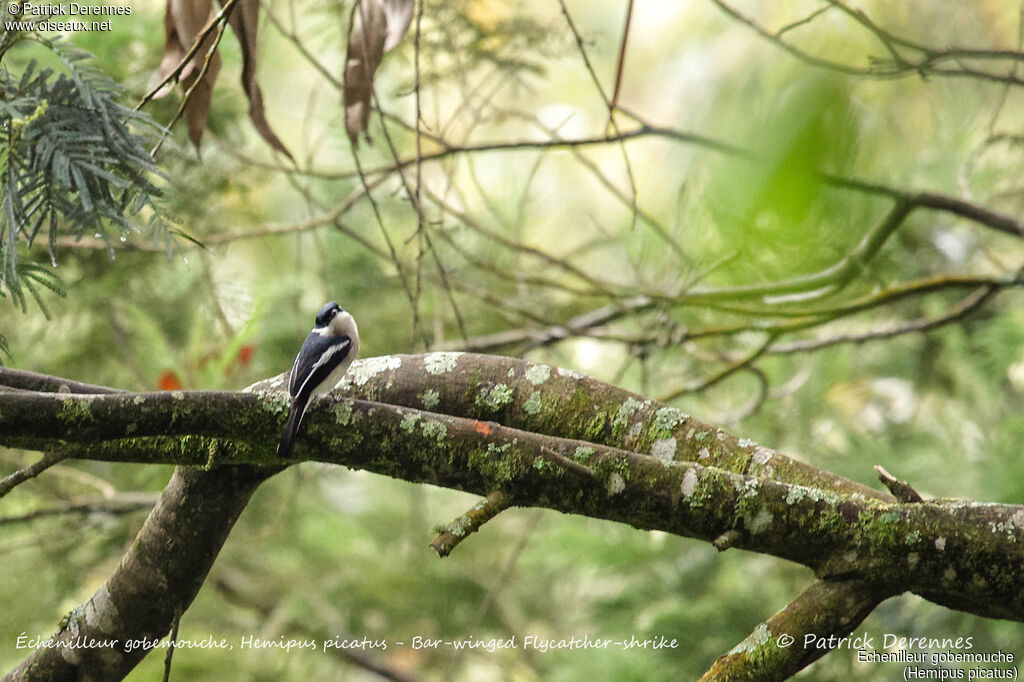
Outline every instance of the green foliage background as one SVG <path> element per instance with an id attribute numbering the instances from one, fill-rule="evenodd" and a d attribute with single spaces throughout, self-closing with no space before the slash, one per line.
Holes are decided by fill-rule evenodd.
<path id="1" fill-rule="evenodd" d="M 387 640 L 579 636 L 677 639 L 678 648 L 653 651 L 419 651 L 393 646 L 378 657 L 427 680 L 691 680 L 811 581 L 808 570 L 735 550 L 721 554 L 703 543 L 545 511 L 507 511 L 441 561 L 427 547 L 434 530 L 476 502 L 472 496 L 315 464 L 293 467 L 261 488 L 240 520 L 195 604 L 181 621 L 181 638 L 227 637 L 236 651 L 180 650 L 174 663 L 177 679 L 369 679 L 369 675 L 321 652 L 238 651 L 239 637 L 319 639 L 339 634 Z M 480 153 L 424 168 L 428 183 L 451 177 L 459 204 L 492 231 L 560 256 L 626 291 L 673 290 L 699 276 L 709 286 L 761 282 L 824 268 L 849 249 L 886 208 L 880 200 L 824 187 L 814 169 L 963 195 L 1012 214 L 1021 208 L 1020 147 L 981 144 L 995 131 L 1019 135 L 1024 94 L 964 79 L 857 80 L 816 70 L 792 59 L 705 3 L 638 3 L 621 100 L 661 125 L 700 132 L 755 149 L 770 161 L 757 167 L 693 146 L 648 137 L 628 144 L 639 204 L 668 228 L 682 255 L 605 190 L 569 151 Z M 359 319 L 363 356 L 420 351 L 409 305 L 369 204 L 364 199 L 335 226 L 198 248 L 183 240 L 173 254 L 118 248 L 112 261 L 102 249 L 63 247 L 55 270 L 69 294 L 22 314 L 5 301 L 0 325 L 16 367 L 136 390 L 154 390 L 168 371 L 188 389 L 238 388 L 287 369 L 318 305 L 336 298 Z M 772 393 L 761 409 L 728 428 L 820 467 L 870 484 L 879 463 L 927 495 L 1024 504 L 1019 462 L 1024 409 L 1024 315 L 1020 293 L 1011 290 L 971 320 L 929 334 L 762 361 Z M 236 41 L 224 38 L 225 61 L 200 162 L 179 127 L 160 158 L 168 219 L 197 241 L 301 221 L 358 190 L 337 95 L 279 34 L 266 28 L 260 76 L 270 121 L 299 160 L 336 173 L 298 179 L 274 170 L 277 163 L 248 125 Z M 607 116 L 558 12 L 549 2 L 428 2 L 425 27 L 424 110 L 476 141 L 537 139 L 537 120 L 568 137 L 602 134 Z M 0 670 L 25 657 L 14 645 L 18 634 L 41 635 L 94 591 L 118 560 L 145 516 L 98 513 L 0 525 Z M 571 293 L 579 281 L 531 255 L 511 250 L 430 210 L 439 256 L 463 288 L 455 294 L 470 337 L 525 325 L 514 303 L 556 320 L 599 307 L 601 295 Z M 848 295 L 864 294 L 893 279 L 1021 263 L 1021 243 L 940 214 L 916 212 Z M 653 347 L 638 355 L 629 344 L 583 339 L 529 352 L 528 358 L 579 370 L 656 398 L 703 373 L 702 359 L 684 347 Z M 875 17 L 934 45 L 1015 46 L 1017 5 L 991 0 L 977 3 L 863 3 Z M 1020 625 L 971 617 L 907 596 L 885 602 L 857 631 L 875 635 L 973 637 L 974 651 L 1023 651 Z M 160 491 L 169 468 L 77 462 L 63 465 L 2 499 L 4 517 L 115 490 Z M 125 89 L 129 106 L 145 92 L 160 59 L 163 4 L 142 1 L 108 33 L 73 36 Z M 606 91 L 610 90 L 625 6 L 607 1 L 570 4 Z M 725 420 L 759 390 L 753 377 L 743 374 L 677 404 L 710 422 Z M 305 37 L 339 73 L 342 9 L 329 2 L 297 5 Z M 374 194 L 404 263 L 416 260 L 416 217 L 393 178 Z M 386 108 L 412 121 L 412 48 L 408 44 L 386 59 L 376 88 Z M 882 50 L 863 33 L 825 22 L 799 36 L 806 49 L 856 61 Z M 459 339 L 457 320 L 437 278 L 427 276 L 418 310 L 430 338 Z M 803 680 L 873 679 L 901 673 L 900 666 L 859 665 L 842 650 L 806 670 Z M 584 152 L 626 187 L 621 148 L 609 145 Z M 473 118 L 456 111 L 481 80 L 496 90 L 493 101 Z M 809 1 L 778 9 L 743 7 L 778 26 L 817 7 Z M 376 145 L 359 150 L 365 169 L 391 160 L 379 122 L 372 124 Z M 694 326 L 723 319 L 721 311 L 673 310 L 670 321 Z M 3 57 L 12 73 L 47 51 L 28 45 Z M 938 295 L 906 306 L 907 314 L 941 312 L 951 300 Z M 3 450 L 0 474 L 26 465 L 35 455 Z M 160 674 L 162 655 L 151 655 L 129 679 L 152 679 Z M 170 121 L 177 102 L 161 99 L 146 108 L 158 122 Z M 388 130 L 405 156 L 414 148 L 410 133 L 393 124 Z M 249 605 L 228 597 L 217 581 L 248 586 Z M 24 263 L 48 263 L 45 245 L 23 250 Z M 654 317 L 624 324 L 624 335 L 664 324 Z"/>

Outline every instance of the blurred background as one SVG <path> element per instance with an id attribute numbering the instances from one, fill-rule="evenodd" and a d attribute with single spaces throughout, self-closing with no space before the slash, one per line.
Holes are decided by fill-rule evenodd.
<path id="1" fill-rule="evenodd" d="M 321 303 L 336 299 L 359 320 L 363 357 L 441 348 L 509 354 L 573 369 L 657 399 L 813 465 L 877 487 L 872 466 L 878 463 L 925 495 L 1024 504 L 1018 454 L 1024 429 L 1024 307 L 1010 284 L 962 317 L 952 315 L 973 290 L 940 284 L 959 274 L 1010 281 L 1024 262 L 1022 241 L 943 211 L 914 211 L 845 287 L 805 305 L 746 297 L 686 300 L 688 294 L 777 281 L 826 269 L 851 252 L 893 205 L 885 193 L 839 186 L 837 176 L 889 188 L 943 192 L 1010 215 L 1021 214 L 1024 93 L 1017 84 L 1017 60 L 939 58 L 910 46 L 1020 51 L 1021 2 L 857 2 L 858 15 L 832 3 L 463 0 L 425 3 L 415 52 L 416 25 L 384 59 L 374 85 L 378 108 L 355 156 L 345 131 L 340 85 L 351 2 L 288 0 L 262 8 L 258 76 L 268 120 L 295 162 L 269 148 L 249 121 L 237 38 L 228 31 L 219 46 L 224 61 L 199 152 L 179 122 L 158 154 L 167 220 L 184 235 L 170 251 L 139 233 L 110 253 L 89 237 L 60 243 L 55 271 L 69 292 L 22 313 L 5 301 L 2 325 L 13 367 L 133 390 L 236 389 L 287 370 Z M 559 651 L 415 650 L 394 646 L 365 655 L 415 680 L 693 679 L 813 580 L 809 570 L 774 559 L 630 527 L 539 510 L 507 510 L 441 561 L 427 547 L 437 528 L 475 504 L 476 497 L 309 462 L 292 468 L 260 487 L 180 627 L 180 638 L 228 637 L 236 651 L 180 650 L 173 661 L 177 679 L 379 679 L 365 665 L 324 651 L 237 651 L 238 637 L 388 639 L 535 636 L 678 639 L 675 649 Z M 97 589 L 130 543 L 171 468 L 71 461 L 4 497 L 0 531 L 0 670 L 25 657 L 13 645 L 18 634 L 42 635 Z M 71 35 L 123 88 L 131 106 L 154 84 L 163 49 L 163 2 L 134 0 L 130 17 L 113 17 L 111 31 Z M 974 639 L 974 651 L 1020 651 L 1021 625 L 976 618 L 906 596 L 885 602 L 856 632 Z M 901 674 L 901 665 L 858 664 L 842 650 L 805 669 L 800 678 L 871 680 Z M 17 75 L 31 59 L 52 59 L 40 45 L 19 46 L 4 55 L 3 66 Z M 171 122 L 181 92 L 144 106 L 158 123 Z M 0 475 L 34 462 L 36 454 L 0 449 Z M 128 679 L 154 679 L 164 663 L 152 654 Z M 887 294 L 930 277 L 941 285 L 903 297 Z M 50 263 L 44 244 L 22 252 L 28 262 Z M 915 320 L 947 319 L 925 334 L 909 332 Z M 595 310 L 609 312 L 597 325 L 571 325 Z"/>

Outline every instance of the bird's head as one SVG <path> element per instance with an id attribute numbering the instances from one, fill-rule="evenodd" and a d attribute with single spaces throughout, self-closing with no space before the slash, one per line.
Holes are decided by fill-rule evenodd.
<path id="1" fill-rule="evenodd" d="M 338 303 L 332 301 L 325 304 L 315 317 L 315 329 L 324 330 L 331 335 L 345 335 L 357 340 L 358 333 L 355 321 L 352 315 L 341 307 Z"/>
<path id="2" fill-rule="evenodd" d="M 331 301 L 323 306 L 317 314 L 315 318 L 315 328 L 324 328 L 328 327 L 337 315 L 345 312 L 338 303 Z"/>

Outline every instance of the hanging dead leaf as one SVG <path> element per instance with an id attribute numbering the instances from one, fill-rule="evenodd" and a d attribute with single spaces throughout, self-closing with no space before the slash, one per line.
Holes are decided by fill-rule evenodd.
<path id="1" fill-rule="evenodd" d="M 386 18 L 386 38 L 384 46 L 384 52 L 392 50 L 398 45 L 410 26 L 414 15 L 415 5 L 415 0 L 383 0 L 384 11 Z"/>
<path id="2" fill-rule="evenodd" d="M 238 0 L 228 16 L 228 20 L 242 47 L 243 66 L 241 81 L 250 103 L 249 115 L 256 129 L 271 146 L 292 158 L 289 152 L 270 127 L 265 117 L 261 91 L 255 79 L 259 0 Z M 214 16 L 213 0 L 168 0 L 165 15 L 165 48 L 158 75 L 161 80 L 173 73 Z M 221 69 L 221 57 L 216 51 L 212 54 L 203 78 L 199 80 L 203 65 L 216 38 L 217 31 L 210 31 L 178 77 L 187 92 L 192 89 L 184 110 L 191 141 L 199 149 L 212 101 L 214 84 Z M 174 88 L 173 80 L 158 91 L 153 98 L 163 97 Z M 229 0 L 219 0 L 222 6 Z"/>
<path id="3" fill-rule="evenodd" d="M 261 88 L 256 81 L 258 17 L 259 9 L 259 0 L 239 0 L 238 5 L 229 17 L 229 23 L 239 39 L 242 50 L 243 63 L 241 79 L 243 88 L 249 100 L 249 115 L 254 126 L 267 143 L 291 159 L 294 158 L 270 127 L 265 117 Z M 226 0 L 220 0 L 221 4 L 225 4 Z"/>
<path id="4" fill-rule="evenodd" d="M 415 0 L 359 0 L 354 8 L 349 33 L 344 78 L 343 97 L 346 131 L 353 145 L 357 145 L 359 133 L 367 130 L 372 101 L 373 87 L 373 78 L 385 52 L 397 46 L 410 26 L 415 8 Z M 372 138 L 366 133 L 367 141 L 372 144 Z"/>
<path id="5" fill-rule="evenodd" d="M 158 77 L 162 80 L 175 71 L 204 28 L 213 16 L 212 0 L 168 0 L 165 15 L 165 50 L 158 72 Z M 220 55 L 214 54 L 201 81 L 197 84 L 206 56 L 215 38 L 212 34 L 204 39 L 200 47 L 183 68 L 178 78 L 187 91 L 193 89 L 184 109 L 190 139 L 198 149 L 211 105 L 213 87 L 221 67 Z M 173 82 L 166 85 L 155 94 L 154 98 L 164 97 L 173 89 Z"/>

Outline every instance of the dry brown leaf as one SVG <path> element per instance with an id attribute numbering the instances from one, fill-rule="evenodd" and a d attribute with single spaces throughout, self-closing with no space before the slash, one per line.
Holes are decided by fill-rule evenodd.
<path id="1" fill-rule="evenodd" d="M 359 0 L 353 11 L 353 18 L 350 25 L 344 77 L 343 97 L 346 131 L 353 145 L 357 145 L 359 133 L 367 130 L 372 101 L 372 86 L 374 74 L 380 63 L 385 52 L 397 46 L 408 29 L 414 13 L 415 0 Z M 372 138 L 366 133 L 367 142 L 372 143 Z"/>
<path id="2" fill-rule="evenodd" d="M 203 78 L 196 84 L 196 80 L 199 74 L 198 69 L 182 80 L 187 92 L 190 87 L 192 91 L 184 109 L 184 115 L 188 125 L 189 137 L 195 147 L 199 149 L 212 101 L 212 95 L 215 82 L 221 68 L 221 56 L 217 53 L 213 53 L 207 71 Z"/>
<path id="3" fill-rule="evenodd" d="M 292 158 L 288 151 L 266 122 L 261 91 L 255 79 L 259 0 L 238 0 L 228 19 L 241 44 L 243 57 L 242 84 L 250 103 L 249 115 L 257 130 L 271 146 Z M 162 80 L 173 72 L 214 16 L 213 0 L 168 0 L 164 21 L 166 37 L 164 55 L 157 75 Z M 211 47 L 216 39 L 216 31 L 211 31 L 195 54 L 184 67 L 178 79 L 188 91 L 192 89 L 185 106 L 184 113 L 188 125 L 190 141 L 199 149 L 212 101 L 214 84 L 221 69 L 221 56 L 215 51 L 201 81 L 196 82 Z M 173 80 L 158 91 L 153 98 L 163 97 L 174 88 Z M 226 0 L 220 0 L 221 4 L 226 4 Z"/>
<path id="4" fill-rule="evenodd" d="M 392 50 L 398 45 L 410 26 L 414 15 L 415 5 L 415 0 L 383 0 L 384 11 L 387 19 L 387 35 L 384 47 L 385 52 Z"/>
<path id="5" fill-rule="evenodd" d="M 173 72 L 196 40 L 213 15 L 212 0 L 168 0 L 165 15 L 165 50 L 158 72 L 158 77 L 162 80 Z M 213 87 L 221 67 L 220 54 L 213 54 L 206 72 L 200 82 L 196 83 L 215 36 L 211 34 L 205 38 L 200 48 L 184 67 L 178 79 L 184 86 L 187 92 L 191 87 L 192 91 L 183 110 L 189 130 L 189 138 L 199 148 L 211 104 Z M 159 98 L 168 94 L 175 87 L 172 81 L 155 93 L 154 98 Z"/>
<path id="6" fill-rule="evenodd" d="M 257 62 L 256 54 L 258 25 L 259 0 L 241 0 L 229 17 L 229 22 L 238 37 L 242 50 L 243 64 L 241 78 L 242 84 L 250 103 L 249 112 L 250 118 L 254 126 L 267 143 L 291 159 L 294 158 L 270 127 L 265 117 L 262 94 L 255 77 Z M 220 0 L 223 5 L 225 0 Z"/>

